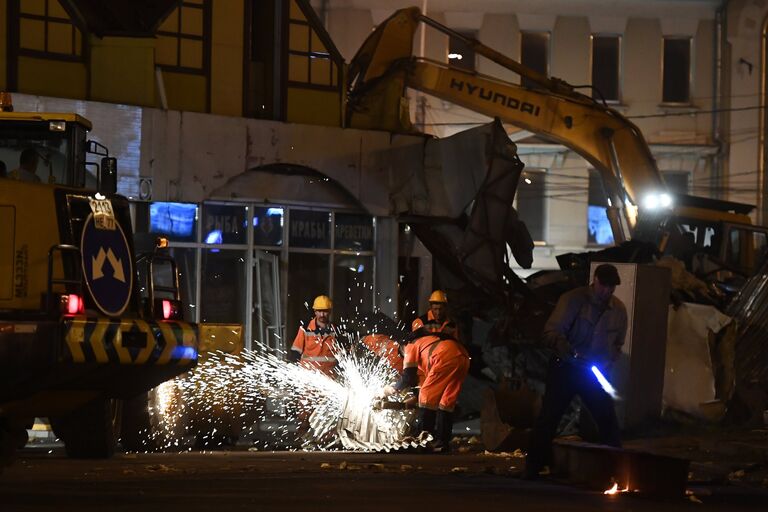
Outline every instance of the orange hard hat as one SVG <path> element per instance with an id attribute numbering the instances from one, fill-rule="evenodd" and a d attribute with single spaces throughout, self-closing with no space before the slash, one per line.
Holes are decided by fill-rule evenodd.
<path id="1" fill-rule="evenodd" d="M 312 306 L 313 310 L 332 310 L 332 301 L 328 296 L 324 295 L 320 295 L 315 298 Z"/>
<path id="2" fill-rule="evenodd" d="M 448 301 L 447 296 L 444 291 L 440 290 L 436 290 L 432 292 L 429 298 L 429 303 L 447 303 Z"/>

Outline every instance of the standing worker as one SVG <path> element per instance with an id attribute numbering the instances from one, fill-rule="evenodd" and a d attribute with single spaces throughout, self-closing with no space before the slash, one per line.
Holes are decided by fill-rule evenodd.
<path id="1" fill-rule="evenodd" d="M 612 396 L 603 388 L 593 372 L 593 366 L 606 376 L 611 365 L 620 355 L 627 329 L 627 314 L 625 306 L 619 299 L 613 296 L 616 286 L 620 284 L 620 278 L 616 267 L 610 264 L 601 264 L 595 270 L 592 284 L 572 290 L 562 295 L 544 327 L 543 342 L 556 352 L 550 362 L 542 408 L 535 426 L 526 465 L 526 477 L 536 479 L 540 471 L 551 462 L 551 444 L 562 416 L 575 395 L 579 395 L 583 403 L 596 421 L 603 444 L 619 447 L 621 443 L 618 424 Z"/>
<path id="2" fill-rule="evenodd" d="M 434 451 L 445 453 L 449 451 L 453 424 L 453 413 L 461 388 L 469 370 L 470 362 L 468 354 L 463 345 L 446 333 L 430 333 L 420 329 L 411 334 L 409 338 L 413 340 L 405 346 L 404 369 L 402 376 L 396 384 L 385 386 L 382 393 L 385 397 L 414 386 L 418 383 L 418 371 L 424 372 L 425 378 L 419 389 L 417 418 L 413 428 L 414 435 L 427 430 L 435 438 Z"/>
<path id="3" fill-rule="evenodd" d="M 303 367 L 316 369 L 329 376 L 333 377 L 337 362 L 336 356 L 337 344 L 334 327 L 331 323 L 332 301 L 327 295 L 319 295 L 314 299 L 313 306 L 314 316 L 306 327 L 300 326 L 288 356 L 290 361 L 297 362 Z"/>
<path id="4" fill-rule="evenodd" d="M 459 333 L 455 322 L 448 317 L 448 301 L 447 296 L 443 290 L 434 290 L 429 298 L 429 309 L 425 314 L 413 320 L 411 328 L 415 331 L 422 328 L 429 332 L 440 332 L 448 334 L 459 340 Z"/>

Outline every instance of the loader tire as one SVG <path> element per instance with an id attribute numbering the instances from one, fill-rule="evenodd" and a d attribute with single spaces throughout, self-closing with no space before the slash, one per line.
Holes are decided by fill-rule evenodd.
<path id="1" fill-rule="evenodd" d="M 89 459 L 108 458 L 114 454 L 119 434 L 122 410 L 122 401 L 113 399 L 97 399 L 65 415 L 49 418 L 54 432 L 64 443 L 66 452 L 68 457 Z"/>
<path id="2" fill-rule="evenodd" d="M 143 393 L 135 397 L 124 401 L 122 418 L 120 442 L 123 448 L 127 451 L 140 452 L 155 451 L 157 447 L 153 440 L 152 431 L 151 413 L 149 409 L 149 398 L 148 393 Z"/>

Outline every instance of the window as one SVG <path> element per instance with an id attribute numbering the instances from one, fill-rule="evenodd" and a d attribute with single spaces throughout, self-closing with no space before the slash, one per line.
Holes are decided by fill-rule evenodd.
<path id="1" fill-rule="evenodd" d="M 610 102 L 620 102 L 620 36 L 592 35 L 592 76 L 593 98 Z"/>
<path id="2" fill-rule="evenodd" d="M 329 40 L 325 41 L 325 36 L 309 22 L 305 13 L 297 1 L 291 0 L 290 6 L 289 33 L 288 81 L 295 84 L 309 85 L 336 90 L 338 83 L 338 68 L 329 49 L 332 44 Z"/>
<path id="3" fill-rule="evenodd" d="M 664 38 L 663 45 L 663 103 L 690 103 L 691 48 L 691 38 Z"/>
<path id="4" fill-rule="evenodd" d="M 476 59 L 474 49 L 461 38 L 451 36 L 449 40 L 449 46 L 448 61 L 450 66 L 470 72 L 474 72 L 476 67 Z M 475 33 L 467 33 L 462 35 L 468 38 L 475 38 Z"/>
<path id="5" fill-rule="evenodd" d="M 157 32 L 156 57 L 157 64 L 163 68 L 170 71 L 195 74 L 207 75 L 210 61 L 210 0 L 185 0 L 164 21 Z"/>
<path id="6" fill-rule="evenodd" d="M 238 323 L 245 324 L 247 284 L 246 251 L 240 250 L 209 249 L 202 251 L 201 278 L 201 321 L 211 323 Z"/>
<path id="7" fill-rule="evenodd" d="M 545 199 L 545 181 L 546 175 L 543 170 L 527 170 L 522 173 L 517 195 L 517 208 L 520 219 L 526 224 L 530 234 L 534 241 L 545 241 L 545 208 L 546 204 Z"/>
<path id="8" fill-rule="evenodd" d="M 83 61 L 83 38 L 79 29 L 74 26 L 68 14 L 61 6 L 58 0 L 20 0 L 18 5 L 19 29 L 19 54 L 28 56 L 78 61 Z"/>
<path id="9" fill-rule="evenodd" d="M 545 75 L 549 75 L 549 65 L 548 61 L 549 51 L 549 43 L 550 35 L 546 32 L 521 32 L 521 63 L 525 66 Z M 521 84 L 525 87 L 533 88 L 537 87 L 536 83 L 524 77 L 523 76 Z"/>
<path id="10" fill-rule="evenodd" d="M 588 244 L 593 245 L 611 245 L 614 241 L 612 229 L 607 214 L 606 208 L 608 204 L 601 177 L 598 172 L 594 170 L 590 170 L 589 174 L 588 195 L 587 225 L 588 229 L 587 240 Z"/>
<path id="11" fill-rule="evenodd" d="M 291 210 L 290 215 L 290 231 L 289 238 L 291 248 L 331 248 L 330 226 L 331 214 L 327 212 L 323 212 L 302 210 Z"/>
<path id="12" fill-rule="evenodd" d="M 280 207 L 257 207 L 254 208 L 253 219 L 254 245 L 265 246 L 279 246 L 283 244 L 284 209 Z"/>
<path id="13" fill-rule="evenodd" d="M 247 217 L 248 207 L 241 205 L 205 204 L 203 208 L 202 235 L 202 241 L 207 244 L 243 244 L 247 243 L 246 221 Z"/>

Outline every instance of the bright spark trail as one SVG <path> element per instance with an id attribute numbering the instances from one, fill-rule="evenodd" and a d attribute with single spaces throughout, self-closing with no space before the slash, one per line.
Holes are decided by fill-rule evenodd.
<path id="1" fill-rule="evenodd" d="M 319 449 L 390 450 L 423 445 L 427 440 L 403 439 L 412 415 L 411 411 L 389 410 L 374 410 L 373 406 L 381 389 L 396 379 L 397 375 L 386 359 L 373 354 L 356 335 L 354 341 L 340 344 L 352 348 L 341 348 L 336 355 L 338 363 L 334 379 L 316 370 L 284 361 L 283 355 L 262 345 L 236 355 L 219 352 L 209 353 L 191 372 L 155 389 L 151 413 L 158 418 L 153 424 L 152 435 L 157 445 L 166 450 L 182 449 L 183 424 L 208 446 L 224 445 L 239 423 L 249 435 L 269 424 L 271 444 L 310 450 Z M 337 339 L 353 336 L 337 333 Z"/>

